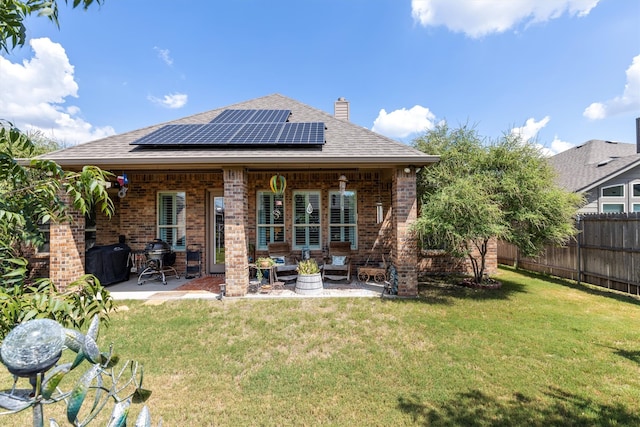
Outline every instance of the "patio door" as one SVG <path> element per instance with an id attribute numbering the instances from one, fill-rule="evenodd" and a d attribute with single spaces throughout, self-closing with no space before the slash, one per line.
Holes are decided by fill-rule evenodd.
<path id="1" fill-rule="evenodd" d="M 215 192 L 209 192 L 209 196 L 207 226 L 208 232 L 207 247 L 207 268 L 210 273 L 224 273 L 225 269 L 225 261 L 224 230 L 225 226 L 224 217 L 225 213 L 224 198 L 221 193 Z"/>

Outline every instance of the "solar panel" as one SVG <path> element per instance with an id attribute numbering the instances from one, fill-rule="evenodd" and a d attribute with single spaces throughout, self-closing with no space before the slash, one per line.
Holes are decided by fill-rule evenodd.
<path id="1" fill-rule="evenodd" d="M 255 109 L 239 110 L 228 109 L 224 111 L 211 121 L 212 124 L 221 123 L 282 123 L 286 122 L 290 114 L 290 110 L 259 110 Z"/>
<path id="2" fill-rule="evenodd" d="M 228 142 L 232 144 L 252 145 L 267 144 L 272 144 L 276 143 L 284 125 L 284 123 L 253 123 L 251 124 L 245 124 L 242 129 Z"/>
<path id="3" fill-rule="evenodd" d="M 186 125 L 167 125 L 133 142 L 133 144 L 138 145 L 177 144 L 178 144 L 192 133 L 201 127 L 203 125 L 197 124 L 188 124 Z"/>
<path id="4" fill-rule="evenodd" d="M 310 122 L 306 123 L 286 123 L 282 132 L 277 142 L 281 144 L 311 144 L 315 145 L 324 143 L 324 123 L 318 122 Z"/>
<path id="5" fill-rule="evenodd" d="M 217 143 L 224 143 L 230 141 L 235 134 L 245 125 L 237 123 L 226 123 L 224 124 L 208 124 L 200 125 L 199 129 L 196 130 L 187 136 L 182 142 L 186 144 L 203 145 Z"/>
<path id="6" fill-rule="evenodd" d="M 290 123 L 286 121 L 291 114 L 290 110 L 261 110 L 257 109 L 237 110 L 225 110 L 208 124 L 167 125 L 131 143 L 133 145 L 166 146 L 184 146 L 188 145 L 199 146 L 233 145 L 240 146 L 283 145 L 319 145 L 324 144 L 324 123 L 317 122 L 297 123 Z"/>

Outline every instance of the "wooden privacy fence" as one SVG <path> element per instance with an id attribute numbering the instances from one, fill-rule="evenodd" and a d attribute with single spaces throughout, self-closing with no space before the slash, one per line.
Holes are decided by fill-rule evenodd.
<path id="1" fill-rule="evenodd" d="M 580 233 L 564 247 L 547 247 L 542 255 L 537 258 L 518 258 L 517 247 L 504 242 L 498 242 L 498 262 L 502 264 L 516 265 L 526 270 L 545 273 L 636 295 L 640 295 L 640 213 L 624 213 L 620 214 L 592 214 L 580 215 L 575 224 Z"/>

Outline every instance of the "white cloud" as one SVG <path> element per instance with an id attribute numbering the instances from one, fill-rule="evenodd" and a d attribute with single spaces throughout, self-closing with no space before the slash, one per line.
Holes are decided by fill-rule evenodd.
<path id="1" fill-rule="evenodd" d="M 34 54 L 32 58 L 21 63 L 13 63 L 0 56 L 0 85 L 2 92 L 0 99 L 0 117 L 11 121 L 22 130 L 39 130 L 47 136 L 65 144 L 75 144 L 115 134 L 115 130 L 111 126 L 95 127 L 80 117 L 81 112 L 79 107 L 72 105 L 63 106 L 67 97 L 78 97 L 78 86 L 74 77 L 74 68 L 70 63 L 63 47 L 47 38 L 31 39 L 30 44 Z"/>
<path id="2" fill-rule="evenodd" d="M 175 93 L 173 94 L 165 95 L 162 99 L 152 96 L 148 96 L 149 100 L 154 103 L 170 109 L 177 109 L 182 107 L 187 104 L 188 98 L 188 94 Z"/>
<path id="3" fill-rule="evenodd" d="M 162 49 L 156 46 L 154 49 L 158 54 L 158 57 L 164 62 L 168 65 L 170 66 L 173 64 L 173 60 L 170 55 L 170 51 L 167 49 Z"/>
<path id="4" fill-rule="evenodd" d="M 584 110 L 583 115 L 592 120 L 603 119 L 615 115 L 630 112 L 637 112 L 640 108 L 640 55 L 633 58 L 632 63 L 626 71 L 626 83 L 622 95 L 616 97 L 604 102 L 595 102 L 590 105 Z"/>
<path id="5" fill-rule="evenodd" d="M 525 141 L 535 142 L 537 140 L 537 136 L 540 130 L 544 128 L 550 121 L 550 116 L 546 116 L 538 122 L 533 118 L 527 119 L 524 126 L 511 129 L 511 133 L 514 135 L 518 135 Z M 552 156 L 568 149 L 574 146 L 571 142 L 563 141 L 556 136 L 554 138 L 549 145 L 543 145 L 538 143 L 534 143 L 542 152 L 546 156 Z"/>
<path id="6" fill-rule="evenodd" d="M 573 147 L 575 145 L 569 142 L 560 140 L 556 135 L 553 141 L 547 146 L 540 146 L 542 151 L 545 156 L 552 156 L 559 153 L 567 150 Z"/>
<path id="7" fill-rule="evenodd" d="M 435 116 L 428 108 L 417 105 L 408 110 L 404 108 L 387 113 L 385 109 L 381 109 L 377 118 L 374 120 L 373 131 L 390 137 L 399 138 L 404 138 L 414 133 L 423 132 L 434 127 L 434 122 Z"/>
<path id="8" fill-rule="evenodd" d="M 423 26 L 444 26 L 455 32 L 461 32 L 472 38 L 478 38 L 493 33 L 500 33 L 510 29 L 521 23 L 528 25 L 558 18 L 566 13 L 570 15 L 585 16 L 598 4 L 599 0 L 455 0 L 412 0 L 412 17 Z"/>
<path id="9" fill-rule="evenodd" d="M 534 118 L 527 119 L 524 126 L 511 129 L 511 133 L 515 135 L 520 135 L 524 141 L 535 140 L 538 132 L 548 124 L 550 120 L 550 116 L 545 116 L 542 120 L 536 122 Z"/>

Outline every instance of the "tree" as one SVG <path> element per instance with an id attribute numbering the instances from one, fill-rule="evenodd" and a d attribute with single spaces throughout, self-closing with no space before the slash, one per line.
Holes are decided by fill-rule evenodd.
<path id="1" fill-rule="evenodd" d="M 487 143 L 474 129 L 464 125 L 454 130 L 443 124 L 414 140 L 414 146 L 424 152 L 441 156 L 439 163 L 422 171 L 418 181 L 418 190 L 421 200 L 421 211 L 413 229 L 421 236 L 449 251 L 453 256 L 466 257 L 471 261 L 475 283 L 481 283 L 484 276 L 488 241 L 493 237 L 515 244 L 525 256 L 537 256 L 547 244 L 563 244 L 576 233 L 573 216 L 584 201 L 582 196 L 565 191 L 556 186 L 554 171 L 536 146 L 513 134 L 506 134 L 496 141 Z"/>
<path id="2" fill-rule="evenodd" d="M 19 161 L 16 155 L 31 157 L 37 148 L 28 136 L 9 123 L 0 121 L 0 340 L 15 325 L 31 318 L 47 317 L 58 321 L 66 326 L 80 327 L 96 313 L 106 318 L 113 302 L 109 295 L 93 276 L 83 276 L 69 286 L 66 292 L 58 292 L 56 285 L 46 278 L 35 281 L 28 280 L 28 262 L 24 255 L 44 242 L 39 226 L 50 221 L 60 222 L 70 220 L 70 209 L 86 214 L 95 207 L 110 217 L 114 209 L 113 203 L 108 196 L 105 183 L 109 180 L 110 174 L 92 166 L 85 166 L 80 172 L 65 171 L 53 161 L 35 159 Z"/>
<path id="3" fill-rule="evenodd" d="M 14 0 L 2 0 L 0 3 L 0 51 L 8 52 L 16 47 L 25 45 L 26 39 L 26 28 L 24 24 L 25 19 L 34 14 L 46 17 L 57 26 L 59 26 L 58 15 L 58 2 L 55 0 L 28 0 L 24 1 Z M 73 0 L 72 7 L 75 8 L 81 5 L 86 11 L 93 3 L 102 4 L 105 0 Z M 65 0 L 65 4 L 70 2 Z"/>

